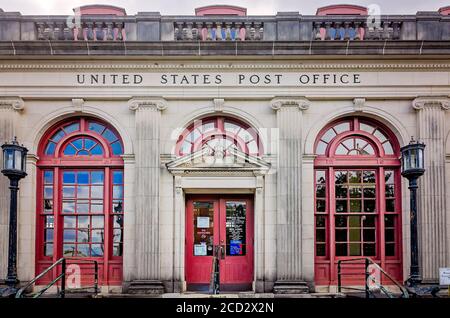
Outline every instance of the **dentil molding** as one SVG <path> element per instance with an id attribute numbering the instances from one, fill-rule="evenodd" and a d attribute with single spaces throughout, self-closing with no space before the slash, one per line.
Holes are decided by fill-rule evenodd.
<path id="1" fill-rule="evenodd" d="M 82 62 L 78 63 L 8 63 L 4 63 L 0 64 L 0 69 L 16 69 L 33 70 L 40 69 L 49 70 L 53 69 L 58 71 L 62 69 L 81 70 L 92 70 L 96 69 L 111 70 L 141 69 L 160 70 L 174 69 L 178 70 L 183 69 L 189 70 L 202 69 L 248 69 L 252 70 L 257 69 L 297 69 L 301 70 L 316 69 L 368 69 L 372 70 L 389 69 L 427 69 L 431 70 L 440 69 L 450 69 L 450 63 L 347 63 L 315 63 L 317 64 L 303 63 L 282 64 L 278 63 L 225 63 L 221 64 L 215 63 L 202 64 L 198 63 L 189 64 L 185 63 L 156 63 L 152 62 L 146 63 L 85 63 Z"/>

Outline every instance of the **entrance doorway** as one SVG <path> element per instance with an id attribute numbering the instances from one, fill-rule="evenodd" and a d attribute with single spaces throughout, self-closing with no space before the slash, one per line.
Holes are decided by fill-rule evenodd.
<path id="1" fill-rule="evenodd" d="M 246 195 L 196 195 L 187 197 L 186 216 L 186 241 L 185 252 L 187 289 L 191 291 L 207 291 L 210 283 L 214 250 L 217 245 L 223 246 L 224 257 L 219 260 L 220 274 L 220 291 L 243 291 L 252 289 L 253 275 L 253 197 Z"/>

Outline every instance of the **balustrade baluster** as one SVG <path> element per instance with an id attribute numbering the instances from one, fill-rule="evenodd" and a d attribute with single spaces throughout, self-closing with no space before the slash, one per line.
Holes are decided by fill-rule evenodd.
<path id="1" fill-rule="evenodd" d="M 354 40 L 362 40 L 361 33 L 361 23 L 356 21 L 354 23 L 354 32 L 355 30 Z"/>
<path id="2" fill-rule="evenodd" d="M 109 41 L 112 41 L 113 39 L 113 22 L 106 22 L 106 34 L 105 39 Z"/>
<path id="3" fill-rule="evenodd" d="M 221 24 L 223 23 L 220 22 L 216 22 L 216 39 L 217 41 L 221 41 L 222 39 L 222 28 Z"/>
<path id="4" fill-rule="evenodd" d="M 343 40 L 344 38 L 343 29 L 341 25 L 343 24 L 340 22 L 335 22 L 335 26 L 336 34 L 334 38 L 334 39 L 339 40 Z"/>
<path id="5" fill-rule="evenodd" d="M 206 22 L 206 28 L 207 30 L 206 37 L 207 35 L 206 39 L 207 41 L 211 41 L 212 39 L 212 33 L 211 35 L 212 29 L 212 22 Z"/>
<path id="6" fill-rule="evenodd" d="M 324 40 L 324 37 L 325 33 L 326 32 L 321 32 L 323 28 L 324 31 L 326 30 L 321 26 L 321 22 L 314 22 L 313 27 L 313 38 L 316 40 Z"/>
<path id="7" fill-rule="evenodd" d="M 246 39 L 246 29 L 244 24 L 240 23 L 237 25 L 238 33 L 239 33 L 238 40 L 243 41 L 247 40 Z"/>
<path id="8" fill-rule="evenodd" d="M 393 39 L 397 40 L 400 39 L 401 26 L 401 22 L 395 21 L 392 23 L 393 33 Z"/>
<path id="9" fill-rule="evenodd" d="M 94 26 L 93 22 L 86 22 L 85 25 L 83 36 L 85 41 L 89 40 L 93 40 L 94 39 L 93 32 L 93 26 Z"/>
<path id="10" fill-rule="evenodd" d="M 193 31 L 192 33 L 193 26 L 193 22 L 186 22 L 185 35 L 185 39 L 188 40 L 193 40 Z"/>
<path id="11" fill-rule="evenodd" d="M 255 22 L 254 25 L 255 33 L 254 40 L 259 41 L 261 40 L 261 23 L 259 22 Z"/>
<path id="12" fill-rule="evenodd" d="M 344 25 L 344 33 L 343 38 L 344 40 L 348 40 L 353 39 L 353 33 L 351 36 L 350 32 L 351 32 L 350 26 L 350 22 L 345 22 L 343 23 Z"/>
<path id="13" fill-rule="evenodd" d="M 330 40 L 334 39 L 334 34 L 332 34 L 332 22 L 325 22 L 325 29 L 326 31 L 325 36 L 325 40 Z"/>
<path id="14" fill-rule="evenodd" d="M 246 31 L 245 40 L 251 40 L 251 23 L 247 22 L 244 23 L 244 24 Z"/>

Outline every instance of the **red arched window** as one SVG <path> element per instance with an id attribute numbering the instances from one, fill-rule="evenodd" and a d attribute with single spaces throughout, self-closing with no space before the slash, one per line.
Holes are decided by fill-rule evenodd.
<path id="1" fill-rule="evenodd" d="M 56 124 L 44 135 L 39 147 L 37 209 L 36 270 L 38 274 L 61 257 L 91 259 L 99 261 L 100 281 L 106 285 L 122 284 L 123 229 L 123 187 L 124 183 L 123 172 L 123 144 L 117 131 L 109 125 L 99 120 L 85 117 L 78 117 Z"/>
<path id="2" fill-rule="evenodd" d="M 315 143 L 315 227 L 315 280 L 318 285 L 328 285 L 337 283 L 337 260 L 342 259 L 369 256 L 376 261 L 395 278 L 402 280 L 401 247 L 401 209 L 399 145 L 395 136 L 389 129 L 380 123 L 361 117 L 342 118 L 331 123 L 320 132 Z M 352 283 L 361 283 L 362 274 L 344 277 Z"/>
<path id="3" fill-rule="evenodd" d="M 178 140 L 175 151 L 176 155 L 182 156 L 196 152 L 205 147 L 211 150 L 212 154 L 219 147 L 225 150 L 225 154 L 233 148 L 250 155 L 262 155 L 263 151 L 261 140 L 256 130 L 248 125 L 234 118 L 217 116 L 218 117 L 208 117 L 194 121 L 188 128 L 183 131 Z"/>

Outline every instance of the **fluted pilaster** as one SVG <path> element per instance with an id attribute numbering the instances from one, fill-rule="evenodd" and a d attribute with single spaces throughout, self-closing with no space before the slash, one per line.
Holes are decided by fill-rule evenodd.
<path id="1" fill-rule="evenodd" d="M 8 255 L 8 240 L 9 218 L 9 198 L 10 194 L 9 185 L 9 180 L 1 174 L 0 177 L 0 279 L 6 278 Z M 4 98 L 0 97 L 0 143 L 2 144 L 6 141 L 11 141 L 15 134 L 15 112 L 23 109 L 24 104 L 22 99 L 10 97 Z M 0 167 L 3 167 L 3 156 L 0 154 Z"/>
<path id="2" fill-rule="evenodd" d="M 308 109 L 310 103 L 307 99 L 299 97 L 295 98 L 291 97 L 287 98 L 275 98 L 272 102 L 272 108 L 277 111 L 277 125 L 279 133 L 277 192 L 277 285 L 287 282 L 291 285 L 302 281 L 302 264 L 301 253 L 302 249 L 301 216 L 301 184 L 302 168 L 301 164 L 302 152 L 302 111 Z"/>
<path id="3" fill-rule="evenodd" d="M 418 200 L 418 210 L 419 249 L 421 274 L 424 281 L 437 281 L 439 273 L 439 267 L 445 267 L 447 254 L 450 247 L 447 243 L 447 234 L 446 223 L 447 215 L 445 197 L 446 199 L 445 178 L 445 140 L 446 136 L 445 127 L 445 111 L 450 108 L 450 99 L 445 97 L 441 98 L 437 97 L 421 97 L 413 100 L 413 106 L 417 111 L 418 138 L 426 144 L 425 153 L 425 174 L 419 179 Z"/>
<path id="4" fill-rule="evenodd" d="M 135 146 L 135 202 L 136 216 L 135 221 L 136 249 L 135 253 L 136 261 L 135 265 L 136 269 L 135 279 L 156 281 L 160 280 L 159 233 L 159 192 L 160 170 L 160 151 L 159 153 L 161 111 L 166 108 L 166 100 L 159 98 L 155 98 L 143 97 L 130 99 L 129 105 L 130 109 L 136 111 L 135 118 L 136 131 Z"/>

